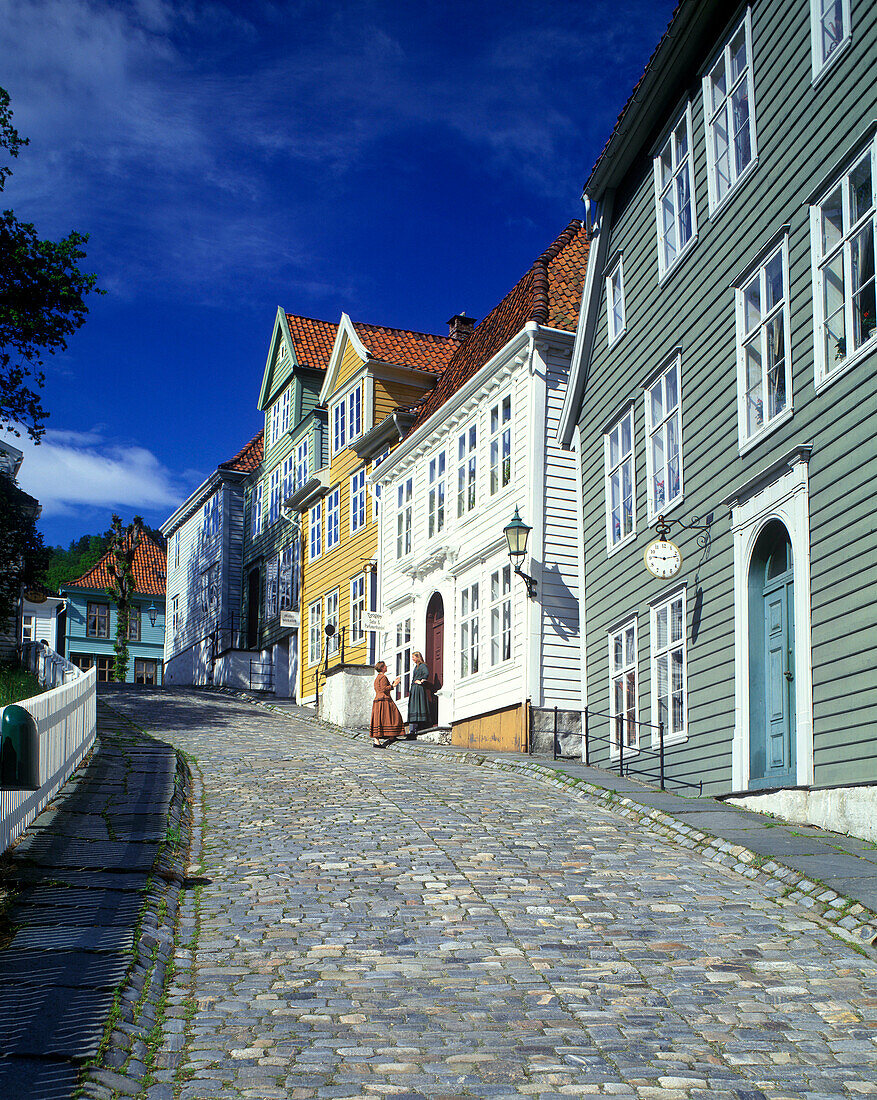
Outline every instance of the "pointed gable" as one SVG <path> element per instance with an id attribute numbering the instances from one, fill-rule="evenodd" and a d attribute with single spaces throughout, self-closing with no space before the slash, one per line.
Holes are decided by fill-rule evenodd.
<path id="1" fill-rule="evenodd" d="M 293 373 L 296 366 L 322 371 L 327 369 L 335 341 L 338 325 L 333 323 L 288 313 L 278 306 L 257 408 L 264 411 L 277 391 Z"/>
<path id="2" fill-rule="evenodd" d="M 132 559 L 132 570 L 136 595 L 144 595 L 165 598 L 166 592 L 166 552 L 145 531 Z M 113 579 L 106 565 L 113 554 L 109 550 L 95 566 L 77 579 L 66 582 L 61 589 L 80 588 L 94 590 L 106 590 L 112 586 Z"/>
<path id="3" fill-rule="evenodd" d="M 588 232 L 580 220 L 573 220 L 494 309 L 485 317 L 461 343 L 454 342 L 454 354 L 435 387 L 415 409 L 416 415 L 411 430 L 415 430 L 446 402 L 498 352 L 531 321 L 573 333 L 577 324 L 589 244 Z"/>

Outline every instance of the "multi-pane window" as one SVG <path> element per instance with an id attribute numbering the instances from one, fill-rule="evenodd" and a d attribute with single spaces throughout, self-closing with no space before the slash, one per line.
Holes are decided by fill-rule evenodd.
<path id="1" fill-rule="evenodd" d="M 604 459 L 607 533 L 607 549 L 611 550 L 635 534 L 635 468 L 633 448 L 634 436 L 633 407 L 604 435 Z"/>
<path id="2" fill-rule="evenodd" d="M 141 640 L 141 611 L 139 607 L 130 607 L 128 615 L 128 622 L 127 641 L 138 642 Z"/>
<path id="3" fill-rule="evenodd" d="M 824 197 L 811 208 L 811 233 L 815 259 L 816 383 L 820 383 L 839 371 L 877 336 L 874 238 L 877 230 L 875 176 L 877 143 L 870 143 Z"/>
<path id="4" fill-rule="evenodd" d="M 157 661 L 149 659 L 135 658 L 134 665 L 134 682 L 138 684 L 147 685 L 155 685 L 157 682 Z"/>
<path id="5" fill-rule="evenodd" d="M 363 400 L 363 389 L 361 384 L 331 407 L 333 454 L 337 454 L 362 434 L 363 426 L 362 404 Z"/>
<path id="6" fill-rule="evenodd" d="M 791 393 L 791 371 L 788 341 L 789 309 L 787 266 L 787 243 L 785 238 L 755 270 L 751 272 L 736 290 L 736 315 L 738 358 L 738 426 L 741 445 L 759 436 L 777 422 L 790 407 Z"/>
<path id="7" fill-rule="evenodd" d="M 651 618 L 652 713 L 654 722 L 663 724 L 663 736 L 665 741 L 684 738 L 686 734 L 685 649 L 686 623 L 684 590 L 663 604 L 652 607 Z M 653 730 L 653 742 L 658 743 L 659 731 Z"/>
<path id="8" fill-rule="evenodd" d="M 748 8 L 745 16 L 703 80 L 703 93 L 706 134 L 710 211 L 715 210 L 734 187 L 756 156 L 756 142 L 753 90 L 751 29 L 751 12 Z"/>
<path id="9" fill-rule="evenodd" d="M 318 502 L 309 509 L 309 556 L 310 560 L 314 560 L 322 555 L 322 502 Z"/>
<path id="10" fill-rule="evenodd" d="M 294 582 L 295 549 L 297 543 L 286 547 L 281 552 L 279 560 L 279 607 L 281 611 L 293 608 L 295 603 Z"/>
<path id="11" fill-rule="evenodd" d="M 257 536 L 262 532 L 262 518 L 263 484 L 261 479 L 253 489 L 251 497 L 251 530 L 253 538 Z"/>
<path id="12" fill-rule="evenodd" d="M 308 605 L 308 663 L 312 666 L 320 662 L 323 631 L 322 624 L 322 600 L 319 599 Z"/>
<path id="13" fill-rule="evenodd" d="M 325 602 L 325 623 L 327 627 L 331 625 L 334 629 L 331 633 L 326 630 L 326 650 L 329 657 L 334 656 L 338 653 L 340 646 L 339 617 L 339 590 L 335 589 L 327 594 Z"/>
<path id="14" fill-rule="evenodd" d="M 172 596 L 171 613 L 171 624 L 173 636 L 176 636 L 179 629 L 179 595 Z"/>
<path id="15" fill-rule="evenodd" d="M 24 614 L 22 617 L 22 642 L 30 642 L 34 640 L 35 632 L 35 616 L 30 614 Z"/>
<path id="16" fill-rule="evenodd" d="M 443 530 L 445 523 L 446 465 L 446 452 L 442 450 L 432 457 L 428 463 L 428 537 L 432 537 Z"/>
<path id="17" fill-rule="evenodd" d="M 477 425 L 471 424 L 468 429 L 459 435 L 457 443 L 458 458 L 457 477 L 457 516 L 461 517 L 475 507 L 476 499 L 477 451 Z"/>
<path id="18" fill-rule="evenodd" d="M 379 513 L 382 488 L 379 483 L 373 483 L 372 488 L 373 514 L 373 519 L 377 520 Z M 373 474 L 377 470 L 380 464 L 387 458 L 390 453 L 389 448 L 380 455 L 375 458 L 373 462 L 372 469 Z"/>
<path id="19" fill-rule="evenodd" d="M 637 640 L 636 619 L 609 633 L 610 717 L 611 752 L 616 755 L 623 744 L 625 748 L 638 748 L 637 651 Z"/>
<path id="20" fill-rule="evenodd" d="M 326 501 L 326 551 L 332 550 L 340 542 L 340 488 L 336 488 L 328 494 Z"/>
<path id="21" fill-rule="evenodd" d="M 296 451 L 295 478 L 295 488 L 298 489 L 302 487 L 308 479 L 308 441 L 306 438 L 298 444 Z"/>
<path id="22" fill-rule="evenodd" d="M 269 447 L 281 437 L 289 428 L 290 390 L 288 386 L 270 407 L 267 414 L 268 442 Z"/>
<path id="23" fill-rule="evenodd" d="M 491 407 L 490 414 L 490 438 L 489 449 L 490 471 L 489 478 L 491 495 L 495 494 L 511 482 L 511 397 L 507 394 L 498 404 Z"/>
<path id="24" fill-rule="evenodd" d="M 178 529 L 173 536 L 173 552 L 174 568 L 178 570 L 180 563 L 180 532 Z"/>
<path id="25" fill-rule="evenodd" d="M 851 25 L 850 0 L 811 0 L 811 37 L 813 78 L 816 79 L 840 54 L 851 38 Z"/>
<path id="26" fill-rule="evenodd" d="M 671 269 L 694 239 L 696 232 L 696 217 L 691 150 L 691 114 L 689 105 L 654 160 L 655 192 L 657 216 L 659 271 L 662 276 Z"/>
<path id="27" fill-rule="evenodd" d="M 267 620 L 276 616 L 278 608 L 279 570 L 279 558 L 275 557 L 267 562 L 266 569 L 265 606 L 265 616 Z"/>
<path id="28" fill-rule="evenodd" d="M 87 606 L 87 615 L 86 634 L 91 637 L 104 638 L 109 638 L 109 625 L 110 611 L 108 603 L 93 603 L 89 602 Z"/>
<path id="29" fill-rule="evenodd" d="M 278 463 L 271 472 L 269 478 L 269 502 L 268 521 L 269 525 L 274 523 L 279 519 L 280 513 L 281 493 L 282 483 L 281 485 L 282 473 L 281 467 Z"/>
<path id="30" fill-rule="evenodd" d="M 394 659 L 395 676 L 401 678 L 396 691 L 396 698 L 407 698 L 410 692 L 411 676 L 411 618 L 397 622 L 395 634 L 396 641 Z"/>
<path id="31" fill-rule="evenodd" d="M 352 476 L 350 486 L 350 525 L 351 533 L 355 534 L 366 525 L 366 472 L 364 468 Z"/>
<path id="32" fill-rule="evenodd" d="M 460 672 L 461 678 L 477 673 L 479 669 L 479 625 L 480 615 L 478 582 L 461 590 L 460 621 Z"/>
<path id="33" fill-rule="evenodd" d="M 350 604 L 351 608 L 350 633 L 351 646 L 362 642 L 365 636 L 364 621 L 366 606 L 366 581 L 365 574 L 360 574 L 350 582 Z"/>
<path id="34" fill-rule="evenodd" d="M 625 313 L 622 258 L 619 254 L 606 277 L 606 290 L 608 333 L 608 342 L 610 346 L 623 332 L 626 326 Z"/>
<path id="35" fill-rule="evenodd" d="M 511 639 L 512 631 L 511 565 L 506 565 L 491 573 L 490 586 L 490 641 L 491 665 L 496 665 L 511 659 L 512 651 Z"/>
<path id="36" fill-rule="evenodd" d="M 111 656 L 99 656 L 96 657 L 96 667 L 97 671 L 96 678 L 98 682 L 111 682 L 114 677 L 114 658 Z"/>
<path id="37" fill-rule="evenodd" d="M 412 551 L 413 478 L 408 478 L 399 485 L 397 491 L 396 557 L 400 558 Z"/>
<path id="38" fill-rule="evenodd" d="M 295 459 L 292 453 L 283 460 L 282 466 L 281 489 L 281 505 L 293 493 L 295 486 Z"/>
<path id="39" fill-rule="evenodd" d="M 219 495 L 217 492 L 204 503 L 202 511 L 202 531 L 204 540 L 216 537 L 219 533 L 220 523 L 220 504 Z"/>
<path id="40" fill-rule="evenodd" d="M 678 355 L 672 363 L 646 390 L 645 403 L 647 438 L 648 505 L 650 518 L 660 514 L 682 497 L 682 440 L 680 360 Z"/>

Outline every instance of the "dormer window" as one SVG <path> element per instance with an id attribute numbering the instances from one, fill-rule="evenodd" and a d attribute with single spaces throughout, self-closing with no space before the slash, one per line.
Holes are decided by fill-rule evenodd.
<path id="1" fill-rule="evenodd" d="M 332 452 L 335 456 L 363 434 L 363 387 L 361 383 L 350 392 L 330 407 L 330 414 L 332 437 Z"/>
<path id="2" fill-rule="evenodd" d="M 289 428 L 290 389 L 288 385 L 270 407 L 266 415 L 267 446 L 271 447 Z"/>

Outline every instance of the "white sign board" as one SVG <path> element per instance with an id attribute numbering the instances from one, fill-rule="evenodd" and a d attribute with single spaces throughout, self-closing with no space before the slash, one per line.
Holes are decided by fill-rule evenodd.
<path id="1" fill-rule="evenodd" d="M 383 627 L 383 618 L 381 612 L 369 611 L 364 611 L 364 629 L 371 631 L 380 631 Z"/>
<path id="2" fill-rule="evenodd" d="M 280 626 L 286 628 L 298 628 L 300 624 L 300 616 L 299 612 L 293 611 L 280 611 Z"/>

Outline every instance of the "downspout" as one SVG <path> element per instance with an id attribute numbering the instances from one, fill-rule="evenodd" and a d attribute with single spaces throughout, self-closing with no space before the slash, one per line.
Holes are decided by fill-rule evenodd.
<path id="1" fill-rule="evenodd" d="M 522 720 L 526 720 L 528 699 L 531 706 L 542 706 L 541 687 L 541 665 L 543 577 L 544 543 L 544 512 L 545 394 L 544 379 L 536 377 L 535 365 L 536 339 L 541 328 L 533 320 L 525 326 L 528 334 L 527 353 L 527 368 L 530 380 L 529 437 L 530 460 L 528 473 L 529 487 L 527 509 L 532 527 L 529 571 L 540 586 L 536 598 L 527 598 L 525 606 L 525 637 L 527 646 L 522 678 Z M 538 563 L 533 551 L 538 547 Z"/>

